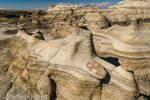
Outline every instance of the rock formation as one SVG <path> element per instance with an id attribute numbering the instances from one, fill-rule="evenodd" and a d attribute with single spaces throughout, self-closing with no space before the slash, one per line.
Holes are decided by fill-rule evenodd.
<path id="1" fill-rule="evenodd" d="M 121 65 L 125 67 L 127 69 L 125 70 L 134 71 L 135 78 L 138 85 L 141 93 L 146 95 L 150 95 L 150 90 L 149 92 L 150 86 L 149 82 L 150 76 L 150 74 L 149 69 L 150 71 L 149 63 L 150 65 L 149 60 L 150 56 L 149 55 L 149 30 L 148 32 L 149 23 L 142 23 L 138 24 L 136 18 L 133 18 L 131 25 L 124 27 L 118 25 L 112 26 L 114 27 L 109 28 L 105 31 L 101 30 L 94 30 L 92 31 L 94 35 L 93 36 L 95 46 L 97 53 L 100 57 L 111 57 L 118 58 Z"/>
<path id="2" fill-rule="evenodd" d="M 76 7 L 75 3 L 70 6 L 66 4 L 50 5 L 49 10 L 44 12 L 40 10 L 38 12 L 30 14 L 22 14 L 17 23 L 17 27 L 26 27 L 24 28 L 19 28 L 18 33 L 13 36 L 8 52 L 0 52 L 2 59 L 0 63 L 0 100 L 146 100 L 145 97 L 150 95 L 150 53 L 149 19 L 149 0 L 126 0 L 115 4 L 117 5 L 112 6 L 107 9 L 102 10 L 97 7 L 88 5 L 80 7 Z"/>
<path id="3" fill-rule="evenodd" d="M 150 1 L 148 0 L 124 0 L 126 1 L 122 1 L 113 6 L 109 7 L 109 8 L 104 10 L 102 13 L 102 14 L 106 16 L 111 23 L 112 21 L 112 24 L 119 23 L 121 25 L 129 25 L 130 21 L 135 17 L 139 19 L 141 19 L 147 21 L 149 20 L 150 16 L 150 11 L 149 13 L 150 5 L 149 6 Z"/>
<path id="4" fill-rule="evenodd" d="M 100 10 L 98 6 L 85 5 L 87 6 L 78 7 L 75 9 L 74 10 L 74 14 L 77 15 L 84 15 L 88 13 L 100 13 L 101 12 L 101 8 Z"/>
<path id="5" fill-rule="evenodd" d="M 71 9 L 75 9 L 77 7 L 76 4 L 71 4 L 71 7 L 69 4 L 65 4 L 59 3 L 61 4 L 57 4 L 56 6 L 52 4 L 53 5 L 49 5 L 49 10 L 48 8 L 47 12 L 56 11 L 64 10 Z"/>
<path id="6" fill-rule="evenodd" d="M 103 86 L 101 98 L 103 100 L 131 100 L 129 99 L 135 100 L 137 97 L 139 92 L 137 91 L 139 91 L 137 86 L 135 82 L 133 73 L 128 71 L 127 71 L 122 65 L 118 67 L 113 70 L 110 74 L 111 78 L 108 84 L 109 85 L 104 86 L 106 85 Z"/>
<path id="7" fill-rule="evenodd" d="M 1 78 L 1 87 L 4 87 L 1 92 L 1 96 L 4 95 L 3 98 L 6 94 L 6 99 L 10 100 L 11 95 L 18 95 L 27 97 L 31 94 L 32 96 L 41 95 L 45 95 L 51 98 L 52 93 L 51 89 L 55 87 L 51 87 L 51 80 L 54 80 L 57 85 L 56 93 L 58 98 L 63 99 L 61 98 L 67 99 L 71 98 L 75 100 L 76 99 L 87 99 L 94 98 L 98 98 L 101 96 L 99 95 L 101 87 L 100 84 L 102 79 L 105 77 L 106 73 L 105 69 L 102 67 L 107 65 L 107 62 L 103 63 L 104 61 L 94 55 L 92 48 L 91 36 L 91 32 L 87 30 L 75 29 L 74 33 L 70 36 L 63 40 L 50 41 L 49 44 L 45 41 L 37 39 L 31 36 L 30 37 L 24 28 L 18 31 L 17 35 L 13 37 L 13 40 L 10 49 L 13 55 L 5 61 L 3 67 L 7 67 L 5 74 Z M 6 80 L 8 84 L 7 88 L 4 88 Z M 49 87 L 49 91 L 45 90 L 45 85 L 48 89 Z M 11 63 L 13 58 L 13 66 Z M 19 66 L 16 62 L 20 62 Z M 11 78 L 3 78 L 7 76 Z M 99 93 L 95 93 L 94 91 L 98 91 Z M 43 85 L 43 81 L 46 82 Z M 66 92 L 63 92 L 65 88 Z M 17 47 L 15 50 L 14 46 Z M 71 42 L 70 40 L 75 40 Z M 85 38 L 84 40 L 83 42 L 83 38 Z M 96 62 L 96 64 L 92 64 Z M 99 78 L 100 80 L 96 79 Z"/>
<path id="8" fill-rule="evenodd" d="M 64 39 L 53 40 L 48 42 L 35 38 L 34 35 L 30 36 L 28 32 L 24 29 L 20 29 L 16 35 L 12 38 L 12 42 L 10 47 L 11 55 L 8 59 L 5 60 L 2 69 L 6 70 L 1 70 L 3 74 L 1 76 L 1 80 L 0 82 L 2 90 L 0 94 L 2 98 L 0 100 L 19 100 L 22 96 L 24 100 L 33 98 L 45 100 L 52 99 L 57 97 L 57 99 L 70 100 L 68 99 L 76 100 L 80 100 L 78 99 L 85 100 L 114 100 L 118 99 L 123 100 L 136 99 L 139 95 L 139 91 L 138 87 L 135 82 L 133 73 L 128 71 L 122 66 L 117 67 L 103 60 L 96 56 L 93 45 L 92 39 L 92 35 L 91 31 L 85 28 L 81 28 L 75 27 L 73 34 L 69 36 Z M 114 94 L 110 94 L 110 90 Z M 37 29 L 36 32 L 40 32 Z M 110 78 L 110 81 L 107 80 Z M 104 83 L 101 81 L 104 80 Z M 14 98 L 10 97 L 14 96 Z"/>
<path id="9" fill-rule="evenodd" d="M 71 6 L 67 5 L 62 5 L 63 4 L 59 5 L 55 5 L 57 6 L 53 5 L 50 5 L 49 11 L 48 9 L 47 12 L 44 16 L 44 18 L 50 21 L 51 22 L 58 22 L 64 24 L 68 23 L 68 21 L 70 22 L 71 20 L 71 24 L 73 24 L 78 23 L 78 22 L 85 14 L 92 13 L 99 13 L 102 11 L 97 7 L 88 5 L 81 7 L 77 7 L 77 6 L 72 4 Z"/>
<path id="10" fill-rule="evenodd" d="M 82 25 L 85 26 L 83 25 L 87 26 L 86 25 L 92 28 L 106 29 L 109 27 L 109 24 L 107 19 L 104 15 L 96 13 L 89 13 L 85 15 L 85 17 L 84 15 L 80 21 L 80 23 L 81 21 L 80 26 Z"/>

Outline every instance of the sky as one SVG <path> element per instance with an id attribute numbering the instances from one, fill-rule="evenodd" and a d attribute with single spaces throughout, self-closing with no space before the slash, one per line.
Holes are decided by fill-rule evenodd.
<path id="1" fill-rule="evenodd" d="M 0 0 L 0 9 L 28 9 L 26 10 L 31 9 L 47 9 L 49 8 L 49 4 L 54 4 L 65 3 L 70 4 L 74 3 L 80 6 L 86 5 L 88 4 L 98 6 L 101 8 L 106 8 L 115 4 L 121 1 L 122 0 Z"/>

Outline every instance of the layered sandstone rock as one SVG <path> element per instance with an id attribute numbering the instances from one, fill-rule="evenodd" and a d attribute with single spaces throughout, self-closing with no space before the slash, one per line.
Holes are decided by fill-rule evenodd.
<path id="1" fill-rule="evenodd" d="M 75 9 L 74 10 L 74 14 L 77 15 L 84 15 L 88 13 L 100 13 L 101 11 L 98 6 L 97 6 L 85 5 L 87 6 L 78 7 Z"/>
<path id="2" fill-rule="evenodd" d="M 67 5 L 56 5 L 58 6 L 50 5 L 49 11 L 48 9 L 47 12 L 44 16 L 44 19 L 46 19 L 50 21 L 50 22 L 54 22 L 52 21 L 59 23 L 57 22 L 64 24 L 69 24 L 67 23 L 71 21 L 72 24 L 78 23 L 78 22 L 85 14 L 92 13 L 99 13 L 102 11 L 97 7 L 88 5 L 81 7 L 77 7 L 77 6 L 72 4 L 71 6 Z"/>
<path id="3" fill-rule="evenodd" d="M 76 8 L 75 5 L 70 6 L 62 4 L 60 5 L 50 5 L 50 9 L 46 12 L 40 12 L 25 16 L 25 15 L 20 16 L 20 25 L 24 24 L 29 27 L 34 26 L 48 26 L 47 31 L 40 31 L 38 28 L 35 32 L 29 33 L 24 29 L 19 29 L 18 33 L 13 38 L 10 46 L 11 56 L 9 54 L 5 57 L 1 51 L 2 59 L 7 59 L 2 63 L 0 63 L 0 100 L 55 100 L 53 99 L 60 100 L 146 100 L 143 95 L 150 96 L 150 62 L 149 47 L 150 43 L 149 36 L 149 23 L 144 21 L 148 21 L 149 15 L 149 0 L 126 0 L 104 10 L 101 10 L 97 7 L 88 5 L 86 6 Z M 119 65 L 114 65 L 108 62 L 107 57 L 113 57 L 118 60 Z M 120 24 L 109 27 L 116 23 Z M 104 57 L 103 60 L 99 57 Z"/>
<path id="4" fill-rule="evenodd" d="M 50 5 L 48 11 L 47 9 L 47 13 L 44 15 L 44 19 L 46 19 L 50 21 L 50 22 L 54 21 L 58 23 L 59 22 L 63 24 L 66 24 L 68 19 L 71 19 L 73 13 L 73 9 L 75 9 L 77 7 L 76 4 L 72 4 L 71 6 L 68 4 L 57 4 L 59 5 L 54 6 L 56 5 Z"/>
<path id="5" fill-rule="evenodd" d="M 49 5 L 49 10 L 48 8 L 47 12 L 56 11 L 61 11 L 59 10 L 63 11 L 62 10 L 75 9 L 77 7 L 76 4 L 71 4 L 71 6 L 68 4 L 64 4 L 60 3 L 60 4 L 55 5 L 57 6 L 53 5 Z"/>
<path id="6" fill-rule="evenodd" d="M 132 72 L 128 72 L 123 66 L 120 66 L 116 68 L 110 73 L 111 78 L 110 76 L 110 80 L 108 84 L 109 85 L 106 85 L 104 84 L 101 97 L 102 100 L 131 100 L 129 99 L 135 100 L 139 94 L 139 92 L 137 84 L 135 83 L 134 76 Z"/>
<path id="7" fill-rule="evenodd" d="M 84 15 L 80 21 L 82 23 L 78 24 L 81 26 L 85 26 L 84 25 L 91 29 L 92 28 L 105 29 L 107 29 L 109 26 L 108 20 L 107 19 L 104 15 L 96 13 L 89 13 L 85 15 L 85 17 Z"/>
<path id="8" fill-rule="evenodd" d="M 150 17 L 150 11 L 149 13 L 150 5 L 149 6 L 150 1 L 148 0 L 124 0 L 126 1 L 122 1 L 113 6 L 109 7 L 109 8 L 104 10 L 102 13 L 103 14 L 107 17 L 109 21 L 114 23 L 115 22 L 122 22 L 122 24 L 130 25 L 128 23 L 128 21 L 129 21 L 133 19 L 135 17 L 139 19 L 149 19 Z"/>
<path id="9" fill-rule="evenodd" d="M 46 41 L 48 41 L 56 39 L 63 39 L 72 34 L 73 28 L 71 25 L 54 25 L 56 26 L 52 27 L 51 31 L 50 31 L 47 33 L 45 33 L 43 34 Z"/>
<path id="10" fill-rule="evenodd" d="M 64 39 L 52 40 L 48 42 L 41 40 L 29 35 L 25 29 L 20 29 L 17 34 L 13 37 L 10 49 L 12 56 L 5 60 L 3 66 L 4 71 L 0 82 L 2 91 L 0 93 L 2 100 L 18 100 L 22 99 L 24 100 L 33 98 L 36 100 L 44 100 L 55 99 L 57 95 L 57 100 L 80 100 L 78 99 L 85 100 L 117 100 L 115 99 L 124 100 L 128 100 L 132 99 L 135 100 L 139 95 L 139 89 L 134 79 L 134 74 L 125 69 L 122 64 L 122 66 L 117 67 L 101 59 L 95 55 L 93 44 L 91 31 L 85 28 L 81 28 L 75 27 L 73 34 L 69 36 Z M 34 34 L 39 32 L 39 30 L 35 30 Z"/>
<path id="11" fill-rule="evenodd" d="M 65 9 L 67 10 L 58 10 L 50 12 L 46 12 L 48 13 L 44 15 L 44 18 L 49 20 L 52 21 L 59 22 L 63 22 L 64 21 L 65 23 L 65 19 L 66 20 L 72 16 L 73 12 L 73 10 L 69 9 Z"/>
<path id="12" fill-rule="evenodd" d="M 74 33 L 68 37 L 62 40 L 55 40 L 47 42 L 42 40 L 37 39 L 31 36 L 29 36 L 25 29 L 19 30 L 16 36 L 14 36 L 11 44 L 10 49 L 12 56 L 6 60 L 3 67 L 8 69 L 2 77 L 1 75 L 1 88 L 2 90 L 0 94 L 2 98 L 0 100 L 5 100 L 5 98 L 8 100 L 20 100 L 21 96 L 23 100 L 34 98 L 38 99 L 47 100 L 50 98 L 55 98 L 55 94 L 57 94 L 57 100 L 61 99 L 68 100 L 68 99 L 79 100 L 79 99 L 94 100 L 100 99 L 101 87 L 101 80 L 105 77 L 106 73 L 105 67 L 109 66 L 116 67 L 99 58 L 94 54 L 91 39 L 91 32 L 88 30 L 77 28 L 76 27 Z M 74 40 L 71 43 L 70 40 Z M 15 98 L 11 98 L 12 95 Z M 8 85 L 4 84 L 7 83 Z"/>
<path id="13" fill-rule="evenodd" d="M 102 57 L 111 57 L 118 58 L 121 65 L 125 67 L 126 69 L 130 71 L 134 71 L 136 81 L 140 89 L 141 94 L 150 95 L 149 89 L 150 89 L 149 85 L 150 87 L 149 81 L 150 77 L 149 68 L 150 70 L 149 64 L 150 66 L 149 60 L 150 56 L 149 55 L 149 31 L 148 26 L 149 28 L 149 23 L 138 23 L 136 18 L 133 18 L 131 25 L 130 25 L 126 27 L 116 25 L 106 30 L 100 30 L 96 29 L 92 31 L 94 35 L 94 42 L 97 54 Z"/>

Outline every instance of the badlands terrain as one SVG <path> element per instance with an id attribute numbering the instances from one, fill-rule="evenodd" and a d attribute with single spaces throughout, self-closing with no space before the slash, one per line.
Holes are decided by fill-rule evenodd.
<path id="1" fill-rule="evenodd" d="M 21 10 L 16 11 L 10 10 L 1 10 L 0 13 L 0 87 L 0 100 L 150 100 L 150 22 L 150 0 L 126 0 L 106 9 L 99 9 L 99 7 L 89 5 L 78 7 L 74 4 L 71 5 L 65 4 L 50 5 L 48 10 L 27 10 L 29 11 Z"/>

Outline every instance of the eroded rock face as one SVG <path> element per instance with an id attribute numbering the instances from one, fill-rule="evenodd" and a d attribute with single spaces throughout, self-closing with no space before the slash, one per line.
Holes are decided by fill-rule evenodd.
<path id="1" fill-rule="evenodd" d="M 57 22 L 53 24 L 60 23 L 64 25 L 69 24 L 74 25 L 79 22 L 81 18 L 85 15 L 89 13 L 99 13 L 102 11 L 97 7 L 88 5 L 81 7 L 76 7 L 76 5 L 70 5 L 72 6 L 66 5 L 59 5 L 61 6 L 57 5 L 58 6 L 51 5 L 49 11 L 48 9 L 45 15 L 44 13 L 44 19 L 48 20 L 50 22 Z M 72 23 L 67 23 L 70 22 Z"/>
<path id="2" fill-rule="evenodd" d="M 89 5 L 81 7 L 76 7 L 73 4 L 71 9 L 68 5 L 58 5 L 56 7 L 52 4 L 47 12 L 40 11 L 29 15 L 24 15 L 20 16 L 20 21 L 19 25 L 26 24 L 23 26 L 33 27 L 38 30 L 28 33 L 24 28 L 19 30 L 17 34 L 13 38 L 9 49 L 11 53 L 11 57 L 9 54 L 5 56 L 3 55 L 7 52 L 1 52 L 2 60 L 7 59 L 2 63 L 0 63 L 0 100 L 56 100 L 127 100 L 146 100 L 143 96 L 143 94 L 149 96 L 150 94 L 150 62 L 149 47 L 150 43 L 149 36 L 149 6 L 149 0 L 126 0 L 104 10 L 101 10 L 97 7 L 91 6 Z M 113 65 L 99 57 L 112 57 L 117 58 L 120 65 Z M 41 26 L 48 27 L 46 31 L 42 31 Z M 118 25 L 110 26 L 117 23 Z"/>
<path id="3" fill-rule="evenodd" d="M 124 26 L 129 25 L 131 24 L 127 24 L 130 23 L 131 20 L 135 17 L 139 19 L 143 19 L 144 21 L 144 19 L 148 21 L 150 14 L 149 16 L 150 12 L 149 13 L 150 4 L 149 6 L 150 1 L 148 0 L 124 0 L 126 1 L 122 1 L 113 6 L 109 7 L 109 8 L 104 10 L 102 13 L 102 14 L 106 16 L 111 23 L 112 21 L 112 25 L 115 24 L 123 25 Z"/>
<path id="4" fill-rule="evenodd" d="M 66 4 L 60 4 L 62 3 L 55 5 L 57 6 L 53 5 L 50 5 L 48 10 L 47 11 L 47 12 L 60 10 L 75 9 L 77 7 L 76 4 L 70 4 L 72 5 Z"/>
<path id="5" fill-rule="evenodd" d="M 140 89 L 140 92 L 143 94 L 148 95 L 146 96 L 150 95 L 150 89 L 149 91 L 150 85 L 149 83 L 150 79 L 150 68 L 145 68 L 143 69 L 138 69 L 134 71 L 135 77 L 135 79 Z"/>
<path id="6" fill-rule="evenodd" d="M 81 7 L 76 7 L 78 8 L 74 9 L 74 14 L 77 15 L 84 15 L 88 13 L 100 13 L 101 11 L 98 6 L 95 6 L 88 5 Z"/>
<path id="7" fill-rule="evenodd" d="M 29 35 L 25 29 L 20 29 L 16 35 L 12 38 L 12 42 L 10 48 L 12 56 L 5 60 L 3 67 L 7 69 L 1 77 L 1 82 L 0 82 L 2 90 L 0 94 L 2 96 L 1 100 L 19 100 L 21 96 L 23 100 L 30 99 L 34 97 L 38 100 L 47 100 L 51 99 L 70 100 L 70 99 L 75 100 L 107 100 L 116 100 L 116 98 L 123 100 L 134 99 L 139 96 L 139 91 L 138 87 L 135 82 L 133 73 L 128 71 L 122 66 L 117 67 L 103 60 L 96 56 L 93 45 L 92 39 L 92 35 L 91 31 L 85 28 L 84 29 L 76 27 L 75 26 L 73 34 L 69 36 L 64 39 L 52 40 L 48 42 L 41 40 Z M 14 96 L 14 99 L 9 97 Z"/>
<path id="8" fill-rule="evenodd" d="M 10 96 L 25 96 L 24 100 L 26 100 L 26 98 L 30 99 L 29 95 L 32 97 L 36 97 L 37 99 L 47 100 L 50 98 L 54 98 L 53 92 L 56 92 L 57 99 L 68 99 L 72 98 L 73 100 L 77 100 L 82 99 L 91 100 L 91 98 L 100 98 L 100 94 L 101 88 L 100 84 L 102 79 L 105 77 L 106 73 L 105 69 L 102 66 L 105 66 L 104 63 L 101 65 L 101 69 L 97 70 L 103 73 L 98 77 L 94 74 L 90 74 L 88 68 L 87 70 L 86 65 L 90 60 L 96 61 L 99 66 L 102 62 L 108 63 L 95 56 L 91 47 L 91 32 L 87 30 L 83 30 L 77 28 L 72 35 L 68 37 L 63 40 L 50 41 L 47 43 L 46 41 L 40 40 L 28 35 L 28 33 L 23 29 L 19 30 L 16 36 L 13 37 L 12 43 L 10 49 L 13 55 L 5 61 L 3 67 L 8 67 L 7 72 L 1 78 L 1 87 L 3 87 L 1 93 L 1 100 L 5 100 L 5 98 L 8 100 L 12 99 L 14 100 L 18 100 L 21 98 L 10 98 Z M 51 80 L 55 81 L 52 86 Z M 41 96 L 47 96 L 43 99 Z M 6 81 L 9 85 L 5 85 Z M 82 91 L 82 96 L 80 91 L 78 90 Z M 70 40 L 75 40 L 71 42 Z M 93 68 L 97 69 L 96 67 Z M 99 79 L 96 78 L 101 78 Z"/>
<path id="9" fill-rule="evenodd" d="M 103 15 L 98 13 L 89 13 L 85 15 L 85 17 L 84 15 L 80 21 L 81 23 L 79 24 L 83 25 L 81 24 L 86 25 L 90 28 L 104 29 L 106 29 L 110 26 L 109 25 L 107 18 Z"/>
<path id="10" fill-rule="evenodd" d="M 149 31 L 148 26 L 149 28 L 149 23 L 139 23 L 137 22 L 137 18 L 133 18 L 131 24 L 131 25 L 125 27 L 117 25 L 114 26 L 109 28 L 105 31 L 93 29 L 94 42 L 97 54 L 102 57 L 111 57 L 118 58 L 121 65 L 125 68 L 130 71 L 134 71 L 136 81 L 140 89 L 141 94 L 150 95 L 149 88 L 150 85 L 149 82 L 150 77 L 149 76 L 150 74 L 148 70 L 150 69 L 149 64 Z M 144 72 L 142 75 L 140 72 L 140 71 Z"/>
<path id="11" fill-rule="evenodd" d="M 139 91 L 134 79 L 134 76 L 132 72 L 128 72 L 123 66 L 120 66 L 116 68 L 110 73 L 111 78 L 110 76 L 110 80 L 108 84 L 109 85 L 104 86 L 106 85 L 103 86 L 102 93 L 101 98 L 102 96 L 102 100 L 127 100 L 131 99 L 135 100 L 139 94 Z"/>

